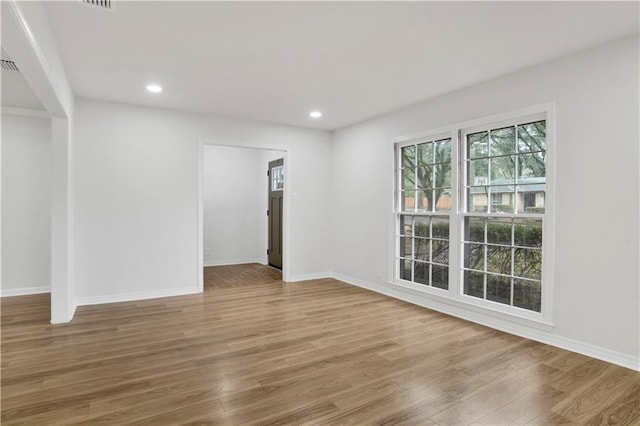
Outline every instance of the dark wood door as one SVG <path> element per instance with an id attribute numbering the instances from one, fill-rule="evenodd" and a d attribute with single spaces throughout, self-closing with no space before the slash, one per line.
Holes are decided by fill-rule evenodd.
<path id="1" fill-rule="evenodd" d="M 268 231 L 268 264 L 282 270 L 282 250 L 283 211 L 284 177 L 284 158 L 269 162 L 268 179 Z"/>

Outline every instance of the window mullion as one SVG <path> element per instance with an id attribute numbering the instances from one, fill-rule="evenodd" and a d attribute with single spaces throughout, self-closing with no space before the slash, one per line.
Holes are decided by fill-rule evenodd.
<path id="1" fill-rule="evenodd" d="M 418 189 L 418 168 L 419 170 L 418 163 L 418 146 L 414 143 L 414 162 L 413 167 L 414 171 L 414 202 L 413 211 L 416 212 L 418 211 L 418 196 L 419 198 Z M 413 280 L 413 271 L 412 273 L 412 282 Z M 415 262 L 413 263 L 414 267 L 415 267 Z"/>
<path id="2" fill-rule="evenodd" d="M 434 163 L 431 167 L 431 190 L 430 188 L 431 196 L 431 202 L 429 207 L 429 211 L 434 212 L 437 211 L 435 207 L 437 201 L 435 197 L 436 191 L 434 188 L 436 188 L 436 171 L 437 167 L 435 164 L 437 161 L 437 152 L 435 140 L 432 146 L 432 158 Z"/>
<path id="3" fill-rule="evenodd" d="M 429 252 L 428 261 L 429 262 L 428 267 L 429 272 L 428 273 L 428 285 L 433 287 L 433 276 L 432 278 L 433 273 L 432 269 L 433 263 L 433 216 L 429 222 L 429 230 L 428 237 L 429 235 L 428 244 L 428 248 Z"/>
<path id="4" fill-rule="evenodd" d="M 492 149 L 491 136 L 491 131 L 489 130 L 487 134 L 487 151 L 488 155 L 487 160 L 487 179 L 485 189 L 487 200 L 487 206 L 486 213 L 491 213 L 492 201 L 492 186 L 491 188 L 492 180 L 491 178 L 492 174 L 492 164 L 491 153 Z M 486 277 L 485 282 L 486 284 Z"/>
<path id="5" fill-rule="evenodd" d="M 415 280 L 416 254 L 415 256 L 416 249 L 415 244 L 415 218 L 413 215 L 411 221 L 412 225 L 411 242 L 411 281 L 414 282 Z"/>
<path id="6" fill-rule="evenodd" d="M 451 209 L 449 215 L 449 294 L 456 298 L 461 295 L 463 249 L 462 238 L 463 233 L 462 229 L 464 217 L 461 214 L 464 203 L 462 194 L 466 194 L 464 186 L 466 171 L 464 164 L 463 154 L 465 151 L 463 145 L 462 132 L 459 130 L 452 133 L 451 156 Z"/>
<path id="7" fill-rule="evenodd" d="M 514 170 L 514 212 L 516 215 L 519 211 L 519 205 L 518 188 L 519 178 L 518 180 L 519 175 L 520 155 L 518 154 L 519 146 L 519 141 L 517 131 L 517 126 L 516 129 L 515 136 L 516 150 Z M 524 197 L 524 192 L 522 196 Z M 524 204 L 524 198 L 523 202 Z M 523 210 L 524 213 L 524 207 Z"/>
<path id="8" fill-rule="evenodd" d="M 515 277 L 515 263 L 514 265 L 515 259 L 515 222 L 513 216 L 511 219 L 511 271 L 510 276 L 511 274 L 510 281 L 510 306 L 513 306 L 514 302 L 514 298 L 515 280 L 514 275 Z"/>
<path id="9" fill-rule="evenodd" d="M 484 220 L 484 229 L 483 252 L 483 297 L 486 301 L 487 295 L 487 282 L 488 260 L 488 220 Z"/>

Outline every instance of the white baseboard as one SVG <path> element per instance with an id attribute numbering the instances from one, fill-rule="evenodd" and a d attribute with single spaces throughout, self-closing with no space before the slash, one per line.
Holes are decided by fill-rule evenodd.
<path id="1" fill-rule="evenodd" d="M 299 274 L 290 276 L 286 282 L 298 282 L 318 279 L 329 278 L 334 278 L 333 274 L 330 272 L 319 272 L 321 273 Z"/>
<path id="2" fill-rule="evenodd" d="M 207 260 L 205 259 L 203 263 L 204 267 L 219 266 L 223 266 L 245 264 L 254 263 L 265 264 L 263 258 L 246 258 L 244 259 L 240 259 L 218 260 Z"/>
<path id="3" fill-rule="evenodd" d="M 162 290 L 155 290 L 139 292 L 114 294 L 110 295 L 98 296 L 80 297 L 76 299 L 77 306 L 93 305 L 100 304 L 122 302 L 133 301 L 166 297 L 178 296 L 201 293 L 201 290 L 195 287 L 189 287 L 185 288 L 181 288 Z"/>
<path id="4" fill-rule="evenodd" d="M 0 297 L 7 297 L 29 295 L 47 293 L 51 292 L 51 286 L 39 286 L 37 287 L 28 287 L 12 289 L 0 289 Z"/>
<path id="5" fill-rule="evenodd" d="M 635 370 L 640 372 L 640 358 L 583 342 L 578 341 L 557 335 L 548 330 L 508 321 L 453 305 L 432 300 L 429 296 L 412 291 L 403 287 L 389 284 L 375 284 L 337 273 L 331 274 L 335 279 L 398 299 L 492 328 L 560 348 Z"/>

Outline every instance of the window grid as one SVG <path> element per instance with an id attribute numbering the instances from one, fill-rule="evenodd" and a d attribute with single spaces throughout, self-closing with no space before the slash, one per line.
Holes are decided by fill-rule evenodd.
<path id="1" fill-rule="evenodd" d="M 462 294 L 529 310 L 541 313 L 542 269 L 542 225 L 546 187 L 546 120 L 540 120 L 499 128 L 489 128 L 464 134 L 461 140 L 465 178 L 464 182 L 464 202 L 463 267 L 463 279 Z M 517 225 L 524 232 L 535 234 L 535 229 L 540 230 L 536 247 L 518 245 L 516 233 Z M 510 226 L 509 241 L 493 241 L 489 234 L 489 226 L 498 227 Z M 479 219 L 484 225 L 484 241 L 473 241 L 470 237 L 471 228 Z M 527 222 L 516 222 L 516 218 L 533 218 L 532 229 L 526 231 Z M 479 265 L 472 258 L 479 255 L 480 247 L 482 254 L 482 271 L 478 270 Z M 494 133 L 510 136 L 501 142 L 494 138 Z M 523 143 L 521 135 L 526 132 L 532 140 Z M 530 268 L 537 269 L 532 276 L 525 276 Z M 533 202 L 533 208 L 526 206 L 525 198 Z M 528 174 L 523 171 L 524 166 L 530 168 Z M 536 134 L 532 136 L 527 127 Z M 478 288 L 481 280 L 482 291 Z"/>
<path id="2" fill-rule="evenodd" d="M 400 239 L 401 250 L 398 257 L 401 279 L 432 287 L 448 289 L 449 248 L 449 220 L 448 216 L 414 215 L 402 215 L 400 219 L 400 234 L 396 237 Z M 442 272 L 446 270 L 446 279 L 435 280 L 433 274 L 439 270 Z M 416 277 L 418 268 L 427 268 L 425 278 Z M 426 248 L 426 256 L 422 256 L 419 246 Z M 423 231 L 418 234 L 417 230 L 423 224 Z M 433 230 L 437 226 L 441 226 L 442 230 Z M 405 274 L 408 268 L 410 274 Z M 426 232 L 424 232 L 424 225 L 426 225 Z M 406 252 L 410 246 L 410 253 Z M 410 228 L 409 234 L 406 229 Z M 446 232 L 447 238 L 443 237 Z M 434 250 L 437 246 L 439 251 Z"/>
<path id="3" fill-rule="evenodd" d="M 398 164 L 400 172 L 400 181 L 398 209 L 403 212 L 445 212 L 451 210 L 451 137 L 426 141 L 422 141 L 400 147 L 400 156 Z"/>
<path id="4" fill-rule="evenodd" d="M 536 136 L 541 136 L 538 132 L 542 129 L 546 130 L 546 120 L 526 122 L 500 128 L 481 130 L 467 134 L 464 140 L 464 164 L 467 177 L 465 182 L 466 204 L 468 212 L 477 213 L 485 212 L 490 213 L 522 213 L 528 210 L 543 212 L 544 200 L 539 198 L 540 206 L 536 205 L 529 207 L 525 205 L 524 196 L 528 188 L 532 192 L 545 184 L 545 173 L 546 145 L 535 140 L 527 128 L 535 129 Z M 494 139 L 499 133 L 509 129 L 511 134 L 511 140 L 499 150 L 495 146 L 500 144 Z M 507 164 L 511 160 L 513 167 L 511 176 L 501 179 L 495 176 L 500 172 L 504 172 L 504 168 L 499 167 L 500 160 Z M 505 207 L 492 201 L 498 199 L 493 195 L 510 193 L 512 202 Z M 527 163 L 533 176 L 526 176 L 522 168 L 523 163 Z M 533 141 L 525 142 L 524 134 Z M 476 198 L 482 202 L 475 205 Z M 531 165 L 537 163 L 537 170 Z M 519 193 L 523 194 L 523 200 L 520 199 Z M 482 174 L 478 177 L 478 168 Z"/>
<path id="5" fill-rule="evenodd" d="M 395 257 L 396 278 L 430 290 L 439 267 L 451 278 L 445 293 L 438 293 L 454 299 L 532 319 L 550 318 L 548 311 L 542 316 L 542 229 L 545 221 L 546 197 L 546 125 L 550 106 L 545 113 L 530 110 L 519 118 L 510 113 L 499 126 L 473 124 L 474 128 L 462 126 L 449 130 L 445 137 L 407 140 L 396 144 L 396 231 L 404 224 L 410 223 L 411 227 L 396 233 L 396 243 L 403 242 Z M 439 216 L 448 220 L 450 230 L 448 240 L 434 235 L 431 221 L 428 236 L 417 232 L 414 223 L 421 217 L 430 221 Z M 482 240 L 474 241 L 468 237 L 469 225 L 474 220 L 481 220 L 483 224 Z M 470 136 L 483 136 L 486 144 L 482 149 L 472 146 Z M 442 140 L 450 143 L 444 163 L 437 147 Z M 438 257 L 441 242 L 449 244 L 446 260 Z M 446 209 L 441 209 L 440 199 L 444 192 L 451 200 Z M 472 197 L 484 198 L 482 206 L 473 202 Z M 493 228 L 503 226 L 506 219 L 507 227 L 497 233 Z"/>
<path id="6" fill-rule="evenodd" d="M 448 137 L 421 140 L 399 147 L 398 169 L 400 182 L 397 201 L 400 232 L 397 238 L 401 243 L 397 261 L 400 279 L 431 287 L 448 288 L 449 264 L 449 212 L 451 208 L 451 161 L 452 139 Z M 447 230 L 446 235 L 434 232 L 434 223 L 445 223 Z M 423 226 L 428 223 L 426 235 L 424 229 L 417 233 L 419 226 Z M 411 233 L 406 231 L 407 223 L 410 223 Z M 437 272 L 440 276 L 436 277 Z"/>

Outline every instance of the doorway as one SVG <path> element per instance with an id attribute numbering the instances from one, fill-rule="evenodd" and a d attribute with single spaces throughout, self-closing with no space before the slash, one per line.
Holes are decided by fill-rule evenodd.
<path id="1" fill-rule="evenodd" d="M 289 233 L 290 185 L 284 185 L 284 177 L 291 165 L 286 148 L 255 145 L 223 144 L 201 138 L 199 151 L 198 194 L 199 199 L 198 216 L 198 279 L 200 291 L 204 289 L 205 277 L 205 267 L 213 267 L 246 264 L 259 264 L 280 269 L 282 278 L 286 282 L 290 270 L 288 249 Z M 278 220 L 271 227 L 267 213 L 269 209 Z M 279 162 L 273 174 L 275 181 L 272 188 L 271 162 Z M 268 185 L 265 189 L 265 179 L 268 170 Z M 274 196 L 272 208 L 270 195 Z M 269 234 L 277 235 L 270 240 Z"/>
<path id="2" fill-rule="evenodd" d="M 282 230 L 283 220 L 284 182 L 285 177 L 284 172 L 284 159 L 281 158 L 274 161 L 269 162 L 269 167 L 267 172 L 268 180 L 268 208 L 267 212 L 268 220 L 268 246 L 267 253 L 269 265 L 282 270 Z"/>

